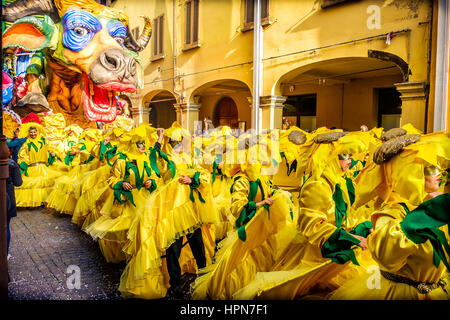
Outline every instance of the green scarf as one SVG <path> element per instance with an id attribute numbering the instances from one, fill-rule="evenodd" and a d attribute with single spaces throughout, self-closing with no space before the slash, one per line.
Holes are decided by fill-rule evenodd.
<path id="1" fill-rule="evenodd" d="M 407 208 L 405 204 L 401 204 L 405 209 L 407 215 L 400 224 L 402 230 L 409 240 L 417 244 L 424 243 L 429 240 L 433 247 L 433 262 L 437 269 L 438 268 L 441 260 L 450 272 L 450 265 L 446 257 L 445 252 L 450 256 L 450 247 L 443 231 L 438 228 L 446 224 L 450 228 L 450 193 L 446 193 L 424 202 L 415 209 L 411 211 Z"/>
<path id="2" fill-rule="evenodd" d="M 175 176 L 176 172 L 176 168 L 174 162 L 168 159 L 168 156 L 158 148 L 154 147 L 150 149 L 150 154 L 149 158 L 151 167 L 157 176 L 160 177 L 160 172 L 159 168 L 157 164 L 157 156 L 158 156 L 164 159 L 167 163 L 169 169 L 172 175 L 172 179 Z"/>
<path id="3" fill-rule="evenodd" d="M 198 189 L 199 185 L 200 187 L 199 175 L 200 177 L 200 172 L 196 172 L 194 175 L 194 176 L 190 185 L 190 200 L 195 203 L 195 200 L 193 192 L 195 190 L 197 191 L 200 202 L 205 203 L 205 201 L 200 192 Z"/>
<path id="4" fill-rule="evenodd" d="M 256 197 L 258 189 L 259 188 L 262 195 L 262 198 L 264 201 L 265 197 L 264 193 L 260 179 L 259 178 L 255 181 L 249 181 L 250 187 L 248 198 L 248 202 L 243 208 L 238 218 L 235 223 L 240 241 L 246 241 L 245 225 L 253 218 L 257 211 L 256 204 L 253 199 Z M 263 205 L 267 211 L 270 219 L 270 210 L 268 204 Z M 240 176 L 235 178 L 234 182 L 235 182 L 240 178 Z M 233 182 L 232 189 L 235 184 Z"/>

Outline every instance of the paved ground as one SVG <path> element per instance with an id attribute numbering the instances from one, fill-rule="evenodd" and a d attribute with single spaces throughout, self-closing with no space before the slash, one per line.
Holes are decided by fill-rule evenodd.
<path id="1" fill-rule="evenodd" d="M 124 264 L 110 264 L 105 261 L 96 242 L 72 223 L 70 216 L 52 214 L 43 209 L 34 209 L 32 210 L 19 210 L 17 217 L 11 220 L 11 235 L 10 253 L 12 257 L 8 260 L 10 281 L 9 286 L 9 298 L 15 300 L 52 300 L 121 299 L 117 289 Z M 69 289 L 70 285 L 76 284 L 72 277 L 76 272 L 67 269 L 72 265 L 80 267 L 80 289 Z"/>
<path id="2" fill-rule="evenodd" d="M 10 280 L 9 285 L 9 299 L 14 300 L 112 300 L 121 299 L 120 292 L 117 290 L 125 263 L 115 264 L 106 262 L 96 242 L 71 221 L 71 216 L 57 214 L 53 211 L 38 208 L 30 210 L 20 209 L 16 218 L 11 219 L 11 238 L 10 251 L 11 257 L 8 262 Z M 187 274 L 182 276 L 183 299 L 190 299 L 189 286 L 196 276 Z M 80 289 L 70 289 L 70 286 L 76 284 L 74 280 L 74 269 L 70 270 L 68 266 L 78 266 L 80 273 Z"/>

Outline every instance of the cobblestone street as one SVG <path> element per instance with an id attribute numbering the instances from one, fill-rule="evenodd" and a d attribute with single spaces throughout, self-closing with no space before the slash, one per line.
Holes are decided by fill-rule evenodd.
<path id="1" fill-rule="evenodd" d="M 53 214 L 44 209 L 23 210 L 18 210 L 18 215 L 11 220 L 11 238 L 10 251 L 11 257 L 8 262 L 9 268 L 9 299 L 16 300 L 88 300 L 121 299 L 120 293 L 117 289 L 125 264 L 112 264 L 105 261 L 96 242 L 71 222 L 71 216 Z M 75 273 L 67 268 L 72 265 L 80 267 L 81 283 L 80 289 L 68 289 L 67 279 Z M 69 284 L 74 282 L 69 280 Z"/>

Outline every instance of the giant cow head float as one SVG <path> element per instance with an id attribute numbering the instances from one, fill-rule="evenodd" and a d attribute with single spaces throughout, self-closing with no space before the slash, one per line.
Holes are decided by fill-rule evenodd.
<path id="1" fill-rule="evenodd" d="M 13 23 L 2 35 L 3 48 L 19 47 L 25 50 L 37 52 L 27 70 L 27 79 L 30 83 L 29 93 L 40 93 L 37 78 L 44 70 L 44 63 L 50 71 L 51 80 L 50 92 L 47 97 L 49 102 L 54 101 L 65 111 L 72 112 L 83 106 L 84 114 L 90 121 L 111 122 L 115 119 L 117 111 L 116 92 L 134 92 L 143 85 L 143 72 L 142 63 L 137 54 L 148 44 L 151 34 L 151 23 L 149 17 L 144 17 L 145 23 L 144 31 L 138 39 L 134 39 L 128 28 L 128 17 L 120 11 L 100 5 L 92 0 L 18 0 L 3 8 L 2 13 L 5 20 Z M 44 15 L 44 19 L 39 19 L 31 15 Z"/>

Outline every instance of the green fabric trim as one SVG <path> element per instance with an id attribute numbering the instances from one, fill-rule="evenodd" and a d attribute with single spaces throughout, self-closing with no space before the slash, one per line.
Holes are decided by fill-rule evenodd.
<path id="1" fill-rule="evenodd" d="M 47 167 L 52 165 L 56 160 L 57 158 L 59 161 L 63 161 L 57 156 L 53 157 L 50 152 L 49 154 Z"/>
<path id="2" fill-rule="evenodd" d="M 135 208 L 136 206 L 133 200 L 132 192 L 123 189 L 122 184 L 124 182 L 128 182 L 129 184 L 129 181 L 125 180 L 123 180 L 116 183 L 113 188 L 114 190 L 114 202 L 118 202 L 121 204 L 125 203 L 128 200 Z M 126 198 L 126 200 L 121 199 L 123 194 Z"/>
<path id="3" fill-rule="evenodd" d="M 199 197 L 200 202 L 205 203 L 205 201 L 202 196 L 198 189 L 197 189 L 200 185 L 200 179 L 199 181 L 200 172 L 197 171 L 192 179 L 192 181 L 190 185 L 190 200 L 195 203 L 194 192 L 192 191 L 196 190 L 198 194 L 198 199 Z"/>
<path id="4" fill-rule="evenodd" d="M 450 264 L 445 254 L 450 255 L 450 247 L 443 231 L 439 230 L 439 227 L 446 225 L 450 228 L 450 193 L 446 193 L 424 202 L 415 209 L 408 212 L 406 216 L 400 224 L 402 230 L 409 240 L 417 244 L 425 243 L 426 241 L 430 241 L 434 249 L 433 260 L 434 265 L 438 268 L 441 260 L 450 272 Z"/>
<path id="5" fill-rule="evenodd" d="M 256 213 L 257 209 L 254 200 L 257 194 L 258 189 L 259 187 L 262 195 L 262 199 L 265 199 L 264 193 L 260 179 L 255 180 L 257 181 L 249 181 L 250 185 L 249 193 L 248 198 L 248 202 L 243 208 L 238 218 L 235 223 L 236 229 L 237 227 L 238 236 L 242 241 L 246 241 L 246 237 L 245 226 L 253 217 Z M 270 219 L 270 212 L 269 205 L 265 204 L 262 206 L 267 210 L 269 219 Z M 236 181 L 241 177 L 236 177 L 235 180 Z"/>
<path id="6" fill-rule="evenodd" d="M 349 261 L 356 265 L 359 265 L 354 252 L 351 247 L 360 243 L 360 241 L 351 235 L 341 228 L 337 228 L 336 230 L 324 244 L 321 249 L 322 257 L 331 259 L 334 262 L 338 264 L 343 264 Z"/>
<path id="7" fill-rule="evenodd" d="M 355 190 L 352 179 L 346 177 L 346 184 L 348 192 L 348 194 L 350 201 L 350 205 L 352 205 L 354 203 L 355 199 Z"/>
<path id="8" fill-rule="evenodd" d="M 347 218 L 347 214 L 346 209 L 347 211 L 347 205 L 344 200 L 343 198 L 343 194 L 342 189 L 341 189 L 339 184 L 336 184 L 335 191 L 332 197 L 335 203 L 335 213 L 336 227 L 339 228 L 342 226 L 343 221 L 344 217 L 345 219 Z"/>
<path id="9" fill-rule="evenodd" d="M 144 162 L 144 172 L 143 171 L 141 176 L 139 172 L 137 165 L 127 161 L 126 163 L 125 174 L 124 179 L 128 179 L 130 175 L 130 168 L 135 174 L 136 186 L 139 191 L 143 186 L 144 182 L 144 173 L 145 173 L 145 171 L 150 178 L 151 174 L 151 170 L 149 166 L 148 167 L 147 162 Z"/>
<path id="10" fill-rule="evenodd" d="M 71 155 L 70 156 L 70 152 L 67 152 L 66 156 L 64 161 L 66 165 L 70 165 L 75 157 L 76 155 L 77 154 Z"/>
<path id="11" fill-rule="evenodd" d="M 26 145 L 28 145 L 28 151 L 31 151 L 31 147 L 33 147 L 35 150 L 35 152 L 38 152 L 38 148 L 37 147 L 33 142 L 30 142 Z"/>
<path id="12" fill-rule="evenodd" d="M 20 166 L 20 169 L 22 174 L 25 173 L 25 176 L 29 177 L 28 176 L 28 164 L 24 161 L 22 161 L 19 166 Z"/>
<path id="13" fill-rule="evenodd" d="M 165 160 L 172 175 L 172 179 L 176 174 L 176 167 L 173 161 L 169 160 L 167 155 L 162 151 L 158 148 L 154 147 L 150 149 L 150 154 L 149 158 L 150 162 L 150 166 L 157 176 L 160 177 L 160 170 L 157 164 L 157 155 Z"/>
<path id="14" fill-rule="evenodd" d="M 88 156 L 90 157 L 85 161 L 85 164 L 87 164 L 91 162 L 91 161 L 95 159 L 96 158 L 92 155 Z"/>
<path id="15" fill-rule="evenodd" d="M 352 234 L 355 234 L 361 236 L 365 238 L 370 234 L 370 229 L 374 229 L 373 228 L 371 221 L 366 221 L 359 224 L 349 232 Z"/>

